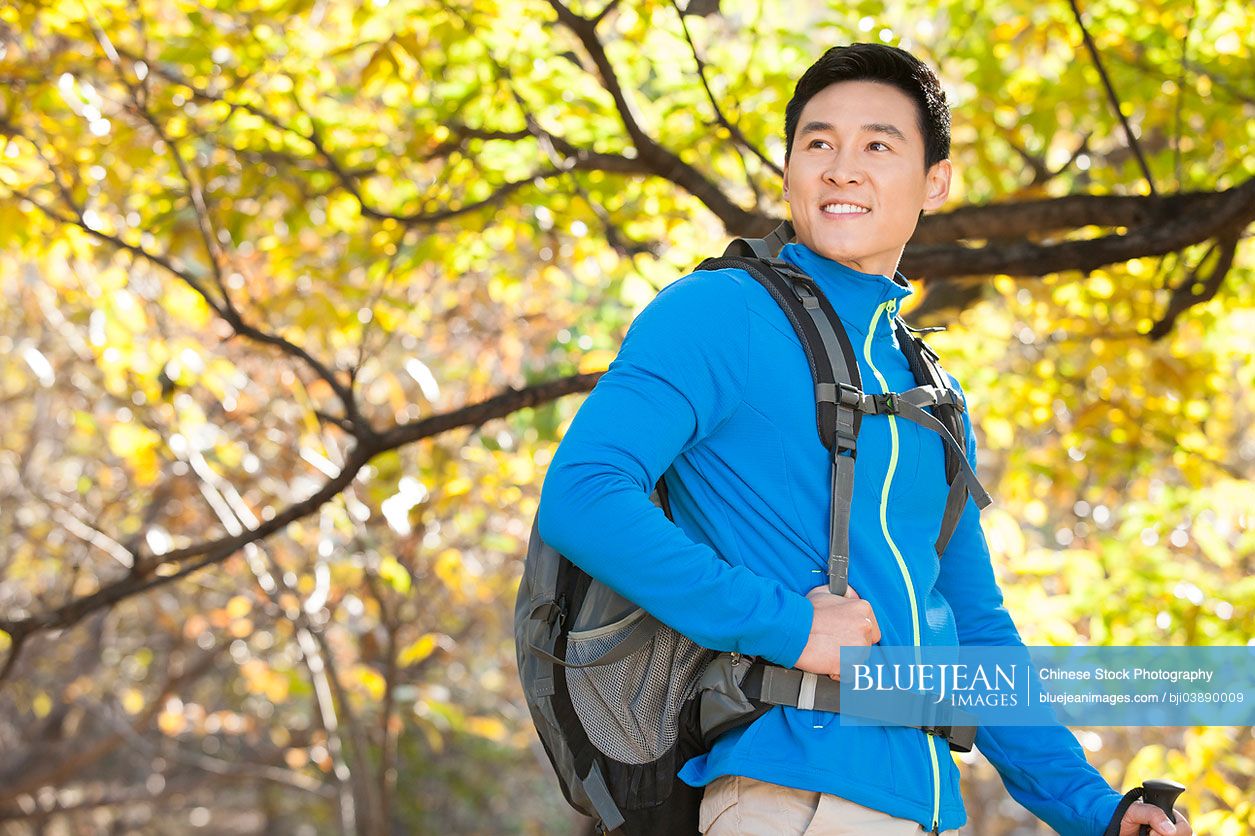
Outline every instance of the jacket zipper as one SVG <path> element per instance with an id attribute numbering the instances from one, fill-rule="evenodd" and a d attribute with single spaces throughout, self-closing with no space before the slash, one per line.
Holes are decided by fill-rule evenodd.
<path id="1" fill-rule="evenodd" d="M 888 417 L 890 436 L 890 460 L 881 494 L 880 509 L 880 521 L 883 535 L 896 560 L 905 584 L 911 609 L 913 636 L 913 642 L 916 647 L 921 646 L 921 639 L 918 606 L 914 588 L 905 561 L 890 534 L 887 521 L 888 500 L 891 484 L 896 471 L 899 449 L 899 439 L 895 416 L 890 413 Z M 865 360 L 880 385 L 882 392 L 886 393 L 890 391 L 886 380 L 881 374 L 872 360 L 871 348 L 876 326 L 882 313 L 887 311 L 890 316 L 896 311 L 896 300 L 890 300 L 877 307 L 867 333 L 864 348 Z M 932 830 L 936 831 L 939 826 L 940 784 L 940 769 L 932 736 L 926 734 L 925 740 L 929 753 L 933 776 L 933 801 Z"/>

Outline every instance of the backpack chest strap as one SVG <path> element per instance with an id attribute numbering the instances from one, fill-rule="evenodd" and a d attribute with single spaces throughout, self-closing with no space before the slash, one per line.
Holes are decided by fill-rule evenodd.
<path id="1" fill-rule="evenodd" d="M 982 510 L 991 503 L 991 498 L 980 483 L 967 458 L 965 448 L 955 437 L 949 428 L 924 409 L 942 405 L 953 406 L 961 411 L 964 407 L 962 400 L 954 390 L 930 385 L 918 386 L 902 393 L 864 394 L 849 386 L 820 383 L 815 386 L 817 400 L 836 403 L 839 412 L 846 410 L 856 411 L 866 415 L 894 415 L 938 434 L 944 443 L 957 457 L 959 470 L 954 483 L 962 482 Z M 842 457 L 837 455 L 834 459 L 834 490 L 837 486 L 837 472 Z M 851 461 L 849 478 L 852 483 L 852 465 Z M 852 497 L 852 484 L 848 490 Z"/>

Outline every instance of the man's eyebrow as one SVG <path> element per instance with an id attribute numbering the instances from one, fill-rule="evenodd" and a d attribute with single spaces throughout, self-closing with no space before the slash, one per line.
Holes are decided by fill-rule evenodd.
<path id="1" fill-rule="evenodd" d="M 870 123 L 862 126 L 862 131 L 867 132 L 885 134 L 904 142 L 908 140 L 903 132 L 893 125 L 886 123 Z M 798 136 L 816 132 L 831 132 L 835 130 L 833 124 L 823 121 L 814 120 L 805 124 L 798 132 Z"/>
<path id="2" fill-rule="evenodd" d="M 813 120 L 805 124 L 798 133 L 801 135 L 814 132 L 826 132 L 834 130 L 833 124 L 825 122 Z"/>
<path id="3" fill-rule="evenodd" d="M 902 132 L 892 124 L 882 123 L 865 124 L 862 128 L 864 132 L 883 133 L 905 142 L 906 138 Z"/>

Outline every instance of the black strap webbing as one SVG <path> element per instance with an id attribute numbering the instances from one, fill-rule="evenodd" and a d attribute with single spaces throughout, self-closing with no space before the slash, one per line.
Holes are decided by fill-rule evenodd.
<path id="1" fill-rule="evenodd" d="M 946 476 L 950 486 L 935 547 L 939 556 L 944 553 L 963 513 L 968 495 L 968 486 L 966 481 L 957 478 L 961 462 L 966 464 L 966 450 L 961 446 L 956 450 L 945 444 Z M 949 379 L 941 367 L 937 355 L 900 318 L 897 322 L 899 343 L 917 380 L 926 380 L 934 386 L 943 387 L 953 392 Z M 955 391 L 955 402 L 951 405 L 939 405 L 931 410 L 938 419 L 949 428 L 955 439 L 963 439 L 967 433 L 961 414 L 963 409 L 961 400 Z"/>
<path id="2" fill-rule="evenodd" d="M 830 677 L 758 662 L 752 666 L 741 686 L 743 693 L 751 700 L 761 703 L 838 713 L 840 709 L 840 683 Z M 968 752 L 973 746 L 977 728 L 974 717 L 957 709 L 949 709 L 948 721 L 964 721 L 962 725 L 952 722 L 942 724 L 909 726 L 946 739 L 953 751 Z M 936 707 L 930 695 L 921 695 L 920 709 L 923 716 L 931 716 L 927 709 Z"/>
<path id="3" fill-rule="evenodd" d="M 821 441 L 831 452 L 831 488 L 828 563 L 829 589 L 835 595 L 845 595 L 848 585 L 850 505 L 853 497 L 853 477 L 857 435 L 862 415 L 858 407 L 862 401 L 861 380 L 853 347 L 834 309 L 810 278 L 793 265 L 775 258 L 765 261 L 727 256 L 702 262 L 698 270 L 741 269 L 760 283 L 779 305 L 798 335 L 811 370 L 816 396 L 816 422 Z"/>
<path id="4" fill-rule="evenodd" d="M 705 260 L 696 270 L 739 269 L 759 282 L 779 306 L 798 336 L 806 356 L 815 386 L 840 384 L 856 392 L 861 392 L 861 381 L 854 349 L 829 302 L 808 277 L 793 265 L 778 259 L 767 261 L 750 258 L 725 256 Z M 816 423 L 820 438 L 825 447 L 831 449 L 836 441 L 838 422 L 838 403 L 833 400 L 817 400 Z M 860 417 L 852 412 L 843 423 L 853 422 L 852 437 L 857 435 Z"/>

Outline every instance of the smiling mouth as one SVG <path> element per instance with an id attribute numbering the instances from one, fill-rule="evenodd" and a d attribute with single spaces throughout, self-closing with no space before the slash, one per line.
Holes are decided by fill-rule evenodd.
<path id="1" fill-rule="evenodd" d="M 821 211 L 826 214 L 833 215 L 860 215 L 870 213 L 870 209 L 861 205 L 850 203 L 830 203 L 822 206 Z"/>

